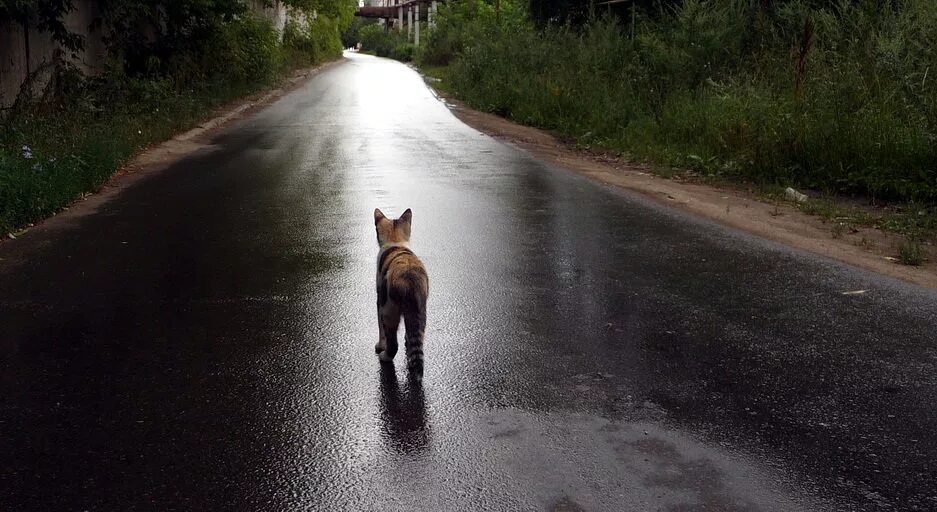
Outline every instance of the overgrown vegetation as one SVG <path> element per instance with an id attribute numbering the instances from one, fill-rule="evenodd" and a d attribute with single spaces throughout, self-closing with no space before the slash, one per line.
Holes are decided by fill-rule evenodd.
<path id="1" fill-rule="evenodd" d="M 412 43 L 408 41 L 406 33 L 399 33 L 394 30 L 386 30 L 383 26 L 376 24 L 363 25 L 358 34 L 362 51 L 383 57 L 387 57 L 406 62 L 411 60 L 414 54 L 415 47 Z"/>
<path id="2" fill-rule="evenodd" d="M 494 5 L 478 0 L 452 0 L 440 8 L 436 30 L 430 32 L 418 61 L 431 65 L 449 65 L 450 87 L 472 106 L 575 138 L 582 145 L 617 149 L 627 155 L 711 175 L 815 189 L 830 193 L 863 195 L 874 199 L 934 204 L 937 200 L 937 4 L 928 0 L 856 1 L 685 0 L 661 3 L 641 2 L 631 26 L 631 13 L 618 17 L 594 13 L 580 25 L 532 22 L 525 4 L 501 0 L 499 13 Z"/>
<path id="3" fill-rule="evenodd" d="M 289 20 L 284 27 L 283 42 L 288 67 L 292 68 L 309 65 L 336 58 L 341 55 L 342 49 L 338 22 L 327 17 L 319 17 L 314 22 Z"/>
<path id="4" fill-rule="evenodd" d="M 441 7 L 436 27 L 416 56 L 422 67 L 445 68 L 446 87 L 472 106 L 569 137 L 582 147 L 617 150 L 627 157 L 656 163 L 655 168 L 680 168 L 708 178 L 750 181 L 769 188 L 791 186 L 815 190 L 824 196 L 862 196 L 877 205 L 891 204 L 885 213 L 849 215 L 839 226 L 872 225 L 905 234 L 916 244 L 937 234 L 937 88 L 932 77 L 937 64 L 937 4 L 924 0 L 643 0 L 602 8 L 582 0 L 532 0 L 530 4 L 513 1 L 452 0 Z"/>
<path id="5" fill-rule="evenodd" d="M 337 58 L 341 53 L 340 32 L 351 20 L 355 4 L 347 0 L 294 0 L 286 2 L 294 11 L 281 36 L 268 20 L 249 11 L 241 0 L 182 0 L 164 3 L 141 0 L 120 0 L 103 3 L 104 11 L 96 22 L 102 28 L 111 62 L 104 72 L 91 77 L 82 76 L 66 57 L 56 60 L 49 84 L 36 95 L 28 86 L 0 121 L 0 233 L 6 233 L 47 216 L 105 182 L 120 164 L 141 148 L 191 126 L 217 105 L 272 84 L 295 68 Z M 54 21 L 72 7 L 68 0 L 0 0 L 0 18 L 19 20 L 44 29 L 55 24 L 43 18 L 47 12 Z M 85 41 L 52 27 L 51 33 L 72 51 L 80 50 Z"/>
<path id="6" fill-rule="evenodd" d="M 355 17 L 342 33 L 341 38 L 342 46 L 345 48 L 354 48 L 360 41 L 360 30 L 366 26 L 371 25 L 376 23 L 376 20 L 362 17 Z"/>
<path id="7" fill-rule="evenodd" d="M 899 245 L 899 261 L 907 265 L 914 266 L 918 266 L 922 264 L 924 260 L 924 251 L 920 243 L 914 240 L 908 240 Z"/>

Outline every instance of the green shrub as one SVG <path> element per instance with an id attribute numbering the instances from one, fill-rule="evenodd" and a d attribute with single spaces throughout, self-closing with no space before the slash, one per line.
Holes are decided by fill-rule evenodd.
<path id="1" fill-rule="evenodd" d="M 351 48 L 356 46 L 361 41 L 360 30 L 366 26 L 372 25 L 376 24 L 376 20 L 358 17 L 355 17 L 346 29 L 341 33 L 341 43 L 344 48 Z"/>
<path id="2" fill-rule="evenodd" d="M 377 24 L 371 24 L 361 28 L 359 32 L 359 36 L 361 44 L 361 50 L 370 53 L 383 57 L 387 57 L 402 61 L 410 61 L 414 54 L 415 48 L 413 44 L 407 41 L 407 37 L 405 34 L 386 30 L 385 27 Z"/>
<path id="3" fill-rule="evenodd" d="M 394 36 L 390 33 L 382 25 L 374 24 L 361 27 L 359 34 L 361 46 L 361 50 L 370 53 L 381 56 L 386 56 L 390 54 L 395 43 Z"/>
<path id="4" fill-rule="evenodd" d="M 899 246 L 899 261 L 903 264 L 911 266 L 919 266 L 923 264 L 925 257 L 924 249 L 918 241 L 908 239 L 902 242 Z"/>
<path id="5" fill-rule="evenodd" d="M 309 65 L 331 59 L 338 58 L 341 54 L 342 48 L 337 23 L 326 16 L 319 16 L 314 20 L 306 20 L 301 22 L 290 19 L 285 26 L 283 45 L 294 65 Z"/>
<path id="6" fill-rule="evenodd" d="M 397 40 L 394 45 L 388 57 L 405 62 L 411 61 L 415 52 L 415 46 L 411 43 Z"/>
<path id="7" fill-rule="evenodd" d="M 250 16 L 245 16 L 224 25 L 224 29 L 219 33 L 219 37 L 200 54 L 200 60 L 205 69 L 212 69 L 212 75 L 247 82 L 261 82 L 268 81 L 275 77 L 281 68 L 282 55 L 280 51 L 279 34 L 268 20 Z"/>

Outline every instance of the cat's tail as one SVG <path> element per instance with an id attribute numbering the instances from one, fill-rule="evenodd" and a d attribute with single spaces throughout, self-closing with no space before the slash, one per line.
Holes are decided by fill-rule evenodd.
<path id="1" fill-rule="evenodd" d="M 424 364 L 424 358 L 423 345 L 426 320 L 425 303 L 422 308 L 416 311 L 404 313 L 404 321 L 406 330 L 405 339 L 407 362 L 408 367 L 411 377 L 418 382 L 422 380 Z"/>
<path id="2" fill-rule="evenodd" d="M 405 341 L 407 364 L 411 377 L 418 381 L 422 381 L 424 362 L 423 346 L 426 321 L 426 306 L 428 295 L 428 279 L 424 270 L 420 269 L 409 269 L 390 290 L 392 298 L 399 303 L 406 330 Z"/>

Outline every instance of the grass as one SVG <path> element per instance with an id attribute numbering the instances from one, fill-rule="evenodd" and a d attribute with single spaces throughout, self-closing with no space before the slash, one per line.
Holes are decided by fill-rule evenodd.
<path id="1" fill-rule="evenodd" d="M 924 260 L 924 251 L 920 243 L 913 240 L 907 240 L 899 246 L 899 261 L 903 264 L 913 266 L 920 266 Z"/>
<path id="2" fill-rule="evenodd" d="M 902 235 L 905 239 L 898 249 L 900 262 L 911 265 L 921 265 L 925 252 L 923 245 L 937 240 L 937 207 L 918 203 L 897 203 L 870 205 L 865 201 L 829 194 L 811 198 L 804 203 L 794 204 L 798 209 L 807 214 L 818 217 L 831 224 L 831 237 L 840 238 L 855 228 L 865 227 Z M 782 187 L 762 187 L 758 195 L 770 201 L 786 202 Z M 869 245 L 866 241 L 859 246 Z"/>
<path id="3" fill-rule="evenodd" d="M 831 197 L 819 197 L 797 205 L 799 209 L 805 213 L 819 217 L 829 222 L 839 223 L 848 226 L 869 227 L 903 235 L 911 238 L 934 239 L 937 235 L 937 209 L 912 203 L 888 205 L 877 208 L 868 206 L 861 206 L 841 198 Z"/>
<path id="4" fill-rule="evenodd" d="M 243 84 L 238 86 L 220 83 L 197 91 L 170 92 L 162 90 L 156 94 L 147 94 L 143 91 L 124 89 L 125 98 L 102 108 L 89 104 L 80 104 L 50 111 L 37 110 L 20 115 L 4 124 L 0 137 L 0 233 L 6 233 L 51 215 L 83 194 L 97 190 L 124 161 L 149 144 L 167 139 L 176 133 L 194 125 L 218 105 L 263 87 L 266 83 Z M 139 82 L 139 87 L 153 91 L 158 89 Z"/>
<path id="5" fill-rule="evenodd" d="M 445 95 L 453 95 L 455 92 L 452 86 L 448 66 L 442 65 L 419 65 L 418 67 L 421 73 L 429 77 L 436 79 L 433 84 L 433 88 Z"/>

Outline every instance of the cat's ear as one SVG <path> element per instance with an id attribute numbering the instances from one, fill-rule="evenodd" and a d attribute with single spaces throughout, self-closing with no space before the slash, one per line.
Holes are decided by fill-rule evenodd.
<path id="1" fill-rule="evenodd" d="M 411 224 L 412 220 L 412 212 L 409 208 L 400 216 L 399 221 L 402 223 L 409 224 L 407 225 Z"/>
<path id="2" fill-rule="evenodd" d="M 376 225 L 382 220 L 386 218 L 384 214 L 382 213 L 380 209 L 376 208 L 374 211 L 374 215 L 375 225 Z"/>

